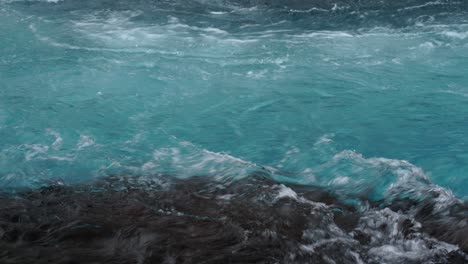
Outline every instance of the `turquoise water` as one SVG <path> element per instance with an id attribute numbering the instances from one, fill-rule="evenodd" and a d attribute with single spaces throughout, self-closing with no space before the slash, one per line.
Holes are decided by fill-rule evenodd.
<path id="1" fill-rule="evenodd" d="M 32 187 L 58 181 L 70 184 L 113 175 L 173 175 L 179 177 L 202 175 L 222 178 L 243 177 L 254 171 L 262 170 L 281 180 L 328 187 L 340 193 L 382 198 L 396 186 L 415 189 L 440 186 L 464 199 L 468 196 L 467 181 L 468 175 L 468 5 L 466 1 L 406 1 L 381 4 L 366 0 L 360 5 L 353 1 L 322 2 L 310 3 L 272 1 L 270 5 L 229 1 L 8 1 L 0 1 L 0 184 L 3 188 Z"/>

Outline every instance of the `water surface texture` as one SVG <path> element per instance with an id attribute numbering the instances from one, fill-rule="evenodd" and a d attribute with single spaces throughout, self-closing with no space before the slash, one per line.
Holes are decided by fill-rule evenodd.
<path id="1" fill-rule="evenodd" d="M 22 1 L 0 0 L 0 184 L 2 188 L 35 187 L 59 181 L 69 185 L 111 175 L 171 175 L 175 177 L 206 176 L 222 179 L 243 177 L 253 171 L 264 171 L 280 181 L 325 187 L 344 195 L 363 195 L 371 199 L 382 199 L 398 184 L 416 188 L 443 188 L 461 199 L 466 199 L 468 173 L 468 5 L 466 1 L 261 1 L 124 1 L 86 0 Z"/>
<path id="2" fill-rule="evenodd" d="M 468 0 L 443 0 L 261 0 L 0 0 L 0 263 L 316 263 L 371 264 L 384 263 L 468 263 Z"/>

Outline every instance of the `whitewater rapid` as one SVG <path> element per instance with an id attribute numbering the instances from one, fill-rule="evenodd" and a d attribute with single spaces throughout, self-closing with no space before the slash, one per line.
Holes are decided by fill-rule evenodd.
<path id="1" fill-rule="evenodd" d="M 468 117 L 468 8 L 466 1 L 437 0 L 387 1 L 200 1 L 92 1 L 62 0 L 46 1 L 0 0 L 0 187 L 4 204 L 10 204 L 9 195 L 24 196 L 25 208 L 30 195 L 43 202 L 76 198 L 82 209 L 88 200 L 78 194 L 103 184 L 102 193 L 116 208 L 127 202 L 113 192 L 113 181 L 122 182 L 130 197 L 144 201 L 145 206 L 173 217 L 192 213 L 201 219 L 228 219 L 240 227 L 231 232 L 237 240 L 242 232 L 254 232 L 247 222 L 223 209 L 229 207 L 235 212 L 242 212 L 244 203 L 264 213 L 252 216 L 255 222 L 277 217 L 282 224 L 273 224 L 258 233 L 261 241 L 278 241 L 277 232 L 285 235 L 275 260 L 308 263 L 305 256 L 328 263 L 348 263 L 332 252 L 335 245 L 349 263 L 419 263 L 426 261 L 440 263 L 466 258 L 466 243 L 461 236 L 466 228 Z M 280 226 L 292 220 L 281 210 L 296 210 L 318 229 L 300 225 L 300 239 Z M 4 233 L 15 243 L 28 236 L 26 231 L 15 237 L 17 217 L 7 214 L 5 222 L 12 222 Z M 186 188 L 223 215 L 217 218 L 186 196 Z M 151 193 L 156 192 L 159 199 L 173 196 L 175 200 L 152 208 Z M 67 231 L 74 219 L 66 219 L 55 227 Z M 357 220 L 353 226 L 341 226 L 340 217 Z M 57 238 L 51 232 L 36 235 L 50 242 Z M 96 206 L 105 208 L 103 197 L 91 195 L 96 201 Z M 37 213 L 45 214 L 60 209 L 53 206 Z M 112 226 L 113 243 L 121 243 Z M 176 207 L 194 202 L 195 209 Z M 316 214 L 325 216 L 314 223 Z M 328 194 L 316 198 L 314 192 Z M 54 219 L 40 218 L 50 224 Z M 183 218 L 186 225 L 195 223 Z M 154 217 L 144 210 L 143 216 Z"/>

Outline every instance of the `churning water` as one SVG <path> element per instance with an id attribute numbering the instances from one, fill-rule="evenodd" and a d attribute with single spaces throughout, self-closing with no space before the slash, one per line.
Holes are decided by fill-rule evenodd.
<path id="1" fill-rule="evenodd" d="M 455 204 L 464 207 L 468 192 L 468 0 L 387 0 L 309 0 L 224 0 L 0 0 L 0 188 L 6 192 L 56 185 L 76 186 L 115 177 L 135 177 L 143 181 L 183 181 L 189 185 L 195 175 L 230 188 L 232 183 L 248 181 L 245 191 L 258 183 L 259 195 L 265 196 L 265 186 L 270 186 L 271 204 L 281 198 L 291 199 L 300 204 L 307 200 L 296 188 L 315 187 L 362 213 L 359 223 L 348 232 L 326 226 L 317 234 L 304 227 L 302 244 L 274 259 L 279 262 L 302 262 L 298 255 L 317 254 L 318 248 L 329 243 L 344 243 L 341 261 L 326 250 L 314 260 L 357 263 L 420 263 L 435 260 L 442 252 L 455 252 L 457 245 L 468 249 L 468 241 L 437 237 L 452 244 L 432 240 L 422 230 L 417 237 L 406 238 L 397 227 L 386 233 L 374 226 L 378 222 L 397 222 L 404 218 L 419 223 L 423 203 L 440 213 Z M 365 247 L 355 246 L 357 229 L 377 238 Z M 399 213 L 394 205 L 397 199 L 411 199 L 413 204 Z M 467 209 L 457 211 L 459 228 L 468 232 L 466 225 Z M 276 183 L 250 182 L 258 173 Z M 441 216 L 437 223 L 449 221 Z"/>

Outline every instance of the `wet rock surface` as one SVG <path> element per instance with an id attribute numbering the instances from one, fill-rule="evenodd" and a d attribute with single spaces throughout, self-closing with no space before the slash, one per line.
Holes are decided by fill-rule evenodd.
<path id="1" fill-rule="evenodd" d="M 468 250 L 467 207 L 462 203 L 438 210 L 430 200 L 417 202 L 410 199 L 401 199 L 390 204 L 363 202 L 367 207 L 351 205 L 339 199 L 330 192 L 316 187 L 280 184 L 265 175 L 257 174 L 240 180 L 222 183 L 201 176 L 180 180 L 160 178 L 152 181 L 132 178 L 114 177 L 90 185 L 72 186 L 51 186 L 36 190 L 19 192 L 15 194 L 3 194 L 0 198 L 0 263 L 7 263 L 468 263 L 466 254 Z"/>

